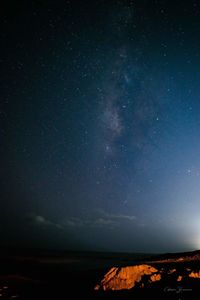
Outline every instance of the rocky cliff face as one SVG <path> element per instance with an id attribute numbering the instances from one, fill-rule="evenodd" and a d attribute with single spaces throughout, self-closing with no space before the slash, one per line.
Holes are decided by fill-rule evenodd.
<path id="1" fill-rule="evenodd" d="M 159 280 L 162 286 L 162 281 L 166 283 L 166 282 L 170 282 L 179 283 L 185 281 L 189 281 L 193 279 L 200 279 L 200 270 L 193 270 L 185 266 L 181 266 L 180 263 L 177 263 L 177 268 L 170 268 L 170 265 L 165 265 L 163 268 L 163 263 L 157 267 L 151 265 L 145 264 L 138 265 L 126 267 L 115 267 L 111 268 L 109 272 L 107 272 L 101 282 L 95 286 L 94 290 L 105 290 L 103 291 L 112 290 L 129 290 L 136 287 L 142 288 L 149 287 Z"/>
<path id="2" fill-rule="evenodd" d="M 104 277 L 100 284 L 95 287 L 95 291 L 101 288 L 104 290 L 115 290 L 130 289 L 134 287 L 136 283 L 141 281 L 141 280 L 144 275 L 148 275 L 149 279 L 149 280 L 153 281 L 160 280 L 160 274 L 155 274 L 159 271 L 157 269 L 149 265 L 138 265 L 134 266 L 126 267 L 119 268 L 115 267 L 110 270 Z"/>

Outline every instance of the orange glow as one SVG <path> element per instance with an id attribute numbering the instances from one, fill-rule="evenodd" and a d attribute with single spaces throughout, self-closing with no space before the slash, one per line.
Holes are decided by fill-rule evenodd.
<path id="1" fill-rule="evenodd" d="M 182 281 L 183 276 L 179 275 L 177 279 L 178 282 Z"/>
<path id="2" fill-rule="evenodd" d="M 94 289 L 99 291 L 100 289 L 105 291 L 110 290 L 122 290 L 127 289 L 127 290 L 131 289 L 135 287 L 139 288 L 143 288 L 153 286 L 155 282 L 159 281 L 161 285 L 171 281 L 180 282 L 184 280 L 182 279 L 187 279 L 191 278 L 200 279 L 200 270 L 196 270 L 192 271 L 192 269 L 183 265 L 179 270 L 179 261 L 177 264 L 177 268 L 171 268 L 171 270 L 167 264 L 165 268 L 156 268 L 151 265 L 145 264 L 138 265 L 125 267 L 114 267 L 109 270 L 105 275 L 99 284 L 96 285 Z"/>
<path id="3" fill-rule="evenodd" d="M 126 267 L 118 268 L 111 268 L 111 270 L 106 274 L 101 282 L 101 284 L 95 286 L 95 290 L 101 289 L 100 288 L 100 287 L 104 290 L 115 290 L 130 289 L 134 287 L 136 283 L 140 282 L 144 274 L 145 275 L 151 275 L 159 270 L 149 265 L 137 265 L 135 266 Z M 152 281 L 160 280 L 161 277 L 158 273 L 158 276 L 152 277 Z"/>
<path id="4" fill-rule="evenodd" d="M 152 276 L 151 274 L 150 280 L 153 282 L 161 280 L 161 275 L 159 274 L 153 274 Z"/>
<path id="5" fill-rule="evenodd" d="M 189 275 L 190 278 L 200 278 L 200 271 L 198 272 L 191 272 Z"/>

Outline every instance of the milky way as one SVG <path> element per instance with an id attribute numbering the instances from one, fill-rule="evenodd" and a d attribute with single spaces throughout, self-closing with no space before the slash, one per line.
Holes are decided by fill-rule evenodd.
<path id="1" fill-rule="evenodd" d="M 2 11 L 2 43 L 0 60 L 3 76 L 0 109 L 1 164 L 0 173 L 1 198 L 0 207 L 2 213 L 1 226 L 6 233 L 1 241 L 2 245 L 18 244 L 27 246 L 85 250 L 134 251 L 148 252 L 190 250 L 199 246 L 200 172 L 199 150 L 200 112 L 199 89 L 200 37 L 200 7 L 197 1 L 185 1 L 182 5 L 177 1 L 97 1 L 74 3 L 70 1 L 48 2 L 41 4 L 30 1 L 28 5 L 19 4 L 10 8 L 8 4 Z"/>

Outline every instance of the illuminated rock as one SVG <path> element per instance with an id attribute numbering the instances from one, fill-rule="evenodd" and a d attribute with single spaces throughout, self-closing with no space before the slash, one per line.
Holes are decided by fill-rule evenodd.
<path id="1" fill-rule="evenodd" d="M 189 275 L 190 278 L 200 278 L 200 271 L 198 272 L 191 272 Z"/>
<path id="2" fill-rule="evenodd" d="M 151 275 L 159 271 L 155 268 L 149 265 L 137 265 L 135 266 L 126 267 L 122 267 L 116 268 L 118 267 L 111 268 L 111 269 L 104 277 L 100 284 L 95 286 L 95 290 L 98 290 L 102 288 L 104 290 L 117 290 L 130 289 L 134 287 L 136 283 L 139 283 L 144 275 Z M 158 274 L 157 276 L 150 278 L 151 281 L 155 281 L 160 280 L 161 276 Z"/>
<path id="3" fill-rule="evenodd" d="M 110 269 L 99 283 L 99 284 L 95 286 L 95 290 L 112 291 L 137 289 L 153 289 L 158 288 L 162 290 L 165 289 L 166 286 L 177 285 L 177 282 L 183 282 L 188 284 L 196 279 L 200 279 L 200 251 L 198 251 L 176 254 L 169 254 L 163 255 L 163 259 L 159 260 L 152 260 L 148 261 L 144 264 L 137 265 L 133 266 L 123 267 L 114 267 Z"/>
<path id="4" fill-rule="evenodd" d="M 179 275 L 177 279 L 178 282 L 182 281 L 183 276 Z"/>
<path id="5" fill-rule="evenodd" d="M 154 274 L 150 276 L 150 280 L 153 282 L 162 280 L 161 279 L 161 275 L 159 274 Z"/>

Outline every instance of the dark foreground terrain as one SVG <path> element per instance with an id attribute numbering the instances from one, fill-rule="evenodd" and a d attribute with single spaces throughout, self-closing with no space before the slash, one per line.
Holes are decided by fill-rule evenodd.
<path id="1" fill-rule="evenodd" d="M 82 299 L 148 299 L 153 296 L 156 299 L 197 299 L 196 295 L 200 294 L 200 266 L 199 251 L 187 254 L 177 254 L 173 255 L 169 254 L 162 256 L 154 256 L 138 254 L 97 253 L 79 252 L 33 251 L 19 251 L 2 251 L 0 258 L 0 299 L 22 299 L 26 300 L 33 299 L 76 299 L 77 296 Z M 115 286 L 114 291 L 109 288 L 110 281 L 105 289 L 101 282 L 107 272 L 113 267 L 118 267 L 116 273 L 121 275 L 124 266 L 137 266 L 147 264 L 151 267 L 157 269 L 159 273 L 153 277 L 162 275 L 162 280 L 149 281 L 146 275 L 143 276 L 141 282 L 136 284 L 133 289 L 120 289 Z M 117 282 L 114 277 L 114 284 L 119 283 L 121 279 L 117 274 Z M 129 278 L 122 278 L 123 283 L 129 282 Z M 97 283 L 99 288 L 95 290 Z"/>

